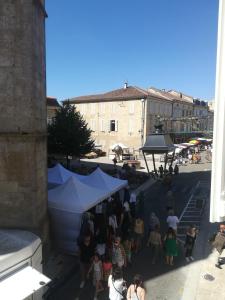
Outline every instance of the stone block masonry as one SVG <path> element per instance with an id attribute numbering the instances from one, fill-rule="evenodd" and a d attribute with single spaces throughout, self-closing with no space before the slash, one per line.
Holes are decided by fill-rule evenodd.
<path id="1" fill-rule="evenodd" d="M 36 0 L 9 0 L 0 2 L 0 228 L 14 228 L 31 230 L 46 240 L 47 234 L 47 164 L 46 141 L 46 91 L 45 46 L 45 20 L 44 1 Z"/>

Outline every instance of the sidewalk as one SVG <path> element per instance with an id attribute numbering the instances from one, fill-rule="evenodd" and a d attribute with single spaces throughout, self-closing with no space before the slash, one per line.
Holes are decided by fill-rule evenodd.
<path id="1" fill-rule="evenodd" d="M 209 237 L 218 230 L 218 224 L 213 224 L 209 223 L 209 202 L 208 205 L 205 209 L 205 214 L 202 219 L 200 232 L 198 238 L 196 242 L 195 253 L 196 262 L 190 264 L 187 269 L 188 274 L 183 293 L 182 300 L 204 300 L 225 299 L 225 286 L 224 282 L 225 274 L 225 269 L 221 270 L 215 267 L 215 263 L 212 257 L 210 244 L 208 242 Z"/>

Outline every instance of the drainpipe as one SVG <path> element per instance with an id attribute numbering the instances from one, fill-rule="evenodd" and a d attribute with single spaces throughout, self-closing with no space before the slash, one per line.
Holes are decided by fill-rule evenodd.
<path id="1" fill-rule="evenodd" d="M 146 106 L 146 99 L 141 99 L 142 108 L 141 109 L 141 144 L 142 148 L 144 144 L 144 140 L 145 126 L 146 122 L 145 121 L 145 116 L 146 112 L 145 114 Z"/>

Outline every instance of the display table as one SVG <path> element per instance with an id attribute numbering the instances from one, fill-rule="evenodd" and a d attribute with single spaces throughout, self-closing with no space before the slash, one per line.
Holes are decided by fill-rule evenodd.
<path id="1" fill-rule="evenodd" d="M 140 169 L 141 167 L 141 162 L 138 160 L 126 160 L 125 163 L 130 167 L 132 167 L 134 165 L 136 169 Z"/>

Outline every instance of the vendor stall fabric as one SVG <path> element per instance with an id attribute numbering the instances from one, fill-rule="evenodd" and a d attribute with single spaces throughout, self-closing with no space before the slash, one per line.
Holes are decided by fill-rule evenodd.
<path id="1" fill-rule="evenodd" d="M 55 238 L 57 244 L 60 249 L 67 253 L 74 254 L 77 250 L 77 239 L 79 235 L 82 215 L 83 213 L 96 205 L 105 199 L 106 195 L 105 191 L 87 185 L 83 183 L 74 177 L 70 177 L 64 184 L 57 187 L 55 189 L 49 190 L 48 195 L 48 205 L 51 219 L 51 223 Z"/>
<path id="2" fill-rule="evenodd" d="M 48 168 L 48 183 L 53 184 L 62 184 L 67 181 L 70 177 L 74 177 L 81 180 L 82 178 L 87 177 L 70 171 L 65 168 L 60 164 L 57 164 L 56 166 L 52 168 Z"/>
<path id="3" fill-rule="evenodd" d="M 108 197 L 121 189 L 128 185 L 128 184 L 127 180 L 122 180 L 111 176 L 102 171 L 100 168 L 97 168 L 94 172 L 87 176 L 83 178 L 82 177 L 82 182 L 87 184 L 87 185 L 107 191 L 107 197 Z"/>
<path id="4" fill-rule="evenodd" d="M 127 186 L 127 181 L 112 177 L 105 173 L 98 167 L 91 175 L 84 176 L 68 171 L 60 165 L 55 166 L 57 167 L 48 170 L 49 182 L 61 184 L 55 188 L 48 191 L 48 204 L 51 220 L 51 224 L 55 239 L 55 242 L 62 251 L 69 254 L 75 254 L 77 251 L 77 239 L 79 236 L 82 217 L 83 213 L 109 197 L 116 192 Z"/>

